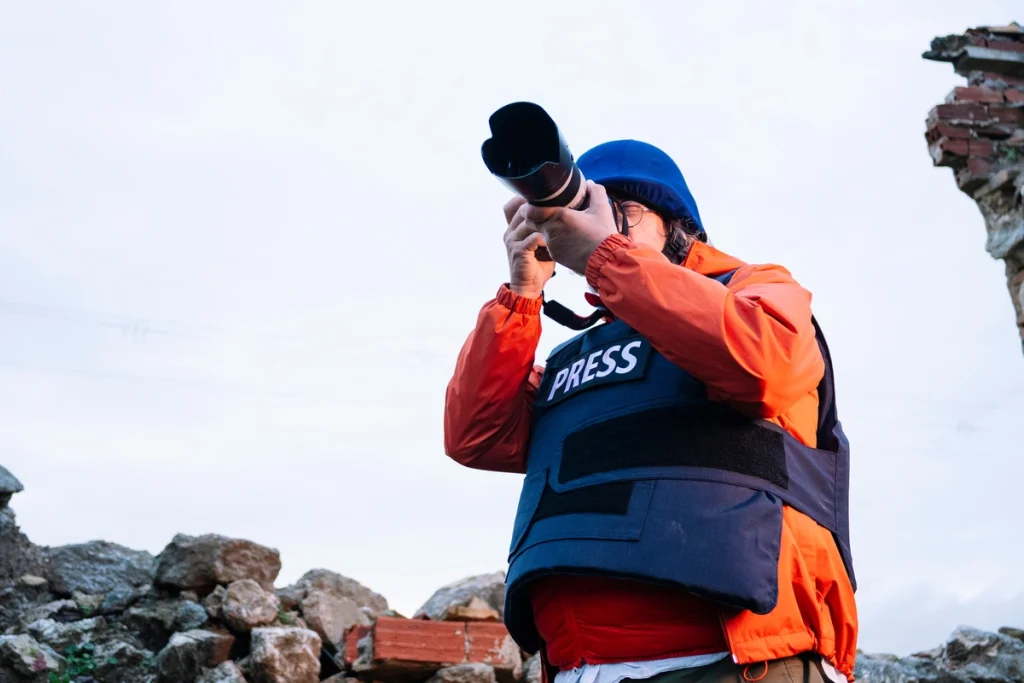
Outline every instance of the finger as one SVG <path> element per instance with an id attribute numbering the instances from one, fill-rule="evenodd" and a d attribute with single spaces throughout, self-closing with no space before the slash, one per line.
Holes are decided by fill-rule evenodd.
<path id="1" fill-rule="evenodd" d="M 592 180 L 588 180 L 587 183 L 590 200 L 588 208 L 598 207 L 609 207 L 607 191 L 603 185 L 599 184 Z"/>
<path id="2" fill-rule="evenodd" d="M 526 218 L 537 223 L 542 223 L 557 217 L 561 213 L 566 210 L 561 207 L 540 207 L 531 205 L 527 205 L 525 212 Z"/>
<path id="3" fill-rule="evenodd" d="M 541 231 L 539 226 L 532 221 L 526 219 L 522 219 L 517 226 L 515 230 L 510 233 L 510 240 L 517 242 L 525 240 L 534 234 L 540 233 Z"/>
<path id="4" fill-rule="evenodd" d="M 505 232 L 505 237 L 506 241 L 513 239 L 513 235 L 515 235 L 524 221 L 525 219 L 525 201 L 512 217 Z M 526 232 L 516 239 L 521 239 L 530 233 Z"/>
<path id="5" fill-rule="evenodd" d="M 523 240 L 519 248 L 524 252 L 535 252 L 538 248 L 547 246 L 543 233 L 536 232 L 531 234 Z"/>
<path id="6" fill-rule="evenodd" d="M 525 198 L 517 195 L 509 199 L 503 207 L 506 223 L 510 223 L 522 205 L 526 203 Z"/>

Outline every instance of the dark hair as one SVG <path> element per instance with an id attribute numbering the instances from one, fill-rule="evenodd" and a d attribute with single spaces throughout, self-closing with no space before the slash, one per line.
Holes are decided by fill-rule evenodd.
<path id="1" fill-rule="evenodd" d="M 693 218 L 687 215 L 671 218 L 666 217 L 665 213 L 655 207 L 646 199 L 634 193 L 615 187 L 610 187 L 606 189 L 610 197 L 619 201 L 634 201 L 647 207 L 655 212 L 662 220 L 665 227 L 666 241 L 662 252 L 669 260 L 678 265 L 684 261 L 688 253 L 690 246 L 696 239 L 706 243 L 707 237 Z"/>
<path id="2" fill-rule="evenodd" d="M 670 219 L 663 218 L 666 231 L 666 240 L 663 253 L 672 263 L 680 264 L 684 261 L 693 242 L 699 240 L 706 243 L 706 235 L 689 215 Z"/>

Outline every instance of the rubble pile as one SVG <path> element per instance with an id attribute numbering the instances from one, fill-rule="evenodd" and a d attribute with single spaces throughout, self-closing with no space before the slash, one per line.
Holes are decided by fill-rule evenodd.
<path id="1" fill-rule="evenodd" d="M 357 581 L 327 569 L 310 570 L 291 586 L 274 588 L 281 564 L 278 552 L 255 542 L 216 535 L 177 536 L 156 556 L 100 540 L 54 548 L 33 546 L 18 529 L 8 501 L 22 485 L 0 466 L 0 567 L 5 573 L 0 576 L 0 683 L 405 683 L 541 683 L 541 664 L 515 646 L 503 624 L 504 572 L 469 577 L 440 588 L 409 618 L 390 610 L 386 599 Z M 961 627 L 939 649 L 905 658 L 858 653 L 857 680 L 871 683 L 1006 683 L 1024 680 L 1024 631 L 1006 628 L 995 634 Z"/>
<path id="2" fill-rule="evenodd" d="M 502 622 L 505 574 L 500 572 L 466 578 L 440 588 L 409 618 L 393 612 L 384 597 L 356 581 L 328 569 L 310 570 L 291 586 L 274 588 L 281 564 L 277 551 L 254 542 L 215 535 L 175 536 L 158 556 L 99 540 L 54 548 L 36 547 L 18 530 L 9 499 L 23 488 L 16 478 L 0 466 L 0 629 L 0 683 L 382 683 L 540 683 L 540 662 L 515 646 Z M 961 626 L 940 648 L 904 658 L 858 653 L 857 680 L 873 683 L 950 683 L 1024 681 L 1024 631 L 1007 628 L 993 634 Z"/>
<path id="3" fill-rule="evenodd" d="M 952 63 L 956 72 L 967 79 L 967 85 L 952 89 L 944 103 L 934 107 L 928 115 L 925 135 L 934 165 L 953 169 L 958 188 L 975 200 L 984 218 L 987 230 L 986 248 L 992 258 L 1005 260 L 1008 287 L 1016 315 L 1016 322 L 1024 345 L 1024 200 L 1021 195 L 1024 184 L 1024 26 L 1014 23 L 1006 26 L 973 28 L 962 34 L 935 38 L 923 57 L 929 60 Z"/>

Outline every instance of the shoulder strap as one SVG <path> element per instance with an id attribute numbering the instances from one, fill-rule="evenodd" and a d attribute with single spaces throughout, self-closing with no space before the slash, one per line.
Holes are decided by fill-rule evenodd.
<path id="1" fill-rule="evenodd" d="M 814 326 L 817 340 L 825 365 L 824 374 L 817 388 L 819 400 L 818 412 L 819 416 L 818 423 L 817 446 L 820 450 L 838 451 L 839 445 L 835 430 L 838 418 L 835 398 L 834 371 L 829 349 L 817 319 L 812 315 L 812 322 Z"/>
<path id="2" fill-rule="evenodd" d="M 727 272 L 716 275 L 708 275 L 707 277 L 718 281 L 724 285 L 726 285 L 730 282 L 733 275 L 737 272 L 738 268 Z"/>

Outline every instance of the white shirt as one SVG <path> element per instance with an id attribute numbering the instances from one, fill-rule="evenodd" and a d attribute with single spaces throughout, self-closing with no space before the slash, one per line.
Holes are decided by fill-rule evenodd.
<path id="1" fill-rule="evenodd" d="M 558 673 L 553 683 L 618 683 L 625 679 L 643 680 L 668 671 L 705 666 L 716 663 L 729 656 L 728 652 L 711 654 L 679 657 L 646 661 L 605 664 L 588 664 Z M 821 663 L 826 676 L 834 683 L 848 683 L 848 679 L 839 672 L 826 660 L 822 659 Z"/>
<path id="2" fill-rule="evenodd" d="M 730 656 L 728 652 L 712 654 L 678 657 L 645 661 L 604 664 L 588 664 L 565 671 L 561 671 L 556 675 L 554 683 L 618 683 L 624 679 L 646 679 L 667 671 L 710 665 Z"/>

